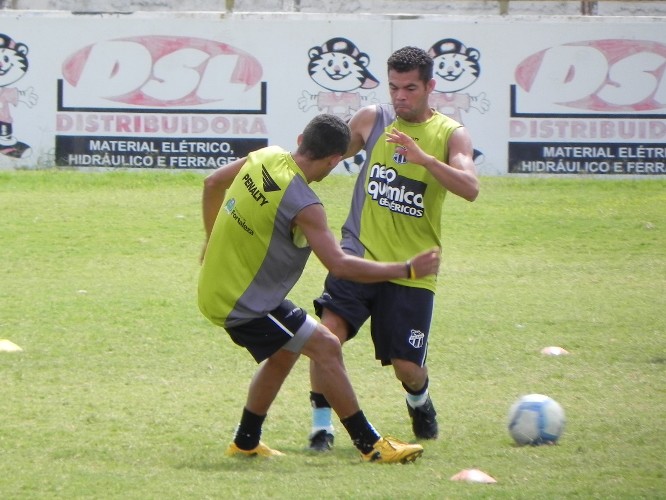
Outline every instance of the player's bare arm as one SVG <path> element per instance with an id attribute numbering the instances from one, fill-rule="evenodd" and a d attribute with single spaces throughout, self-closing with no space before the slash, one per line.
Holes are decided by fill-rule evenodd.
<path id="1" fill-rule="evenodd" d="M 396 129 L 387 134 L 387 142 L 394 143 L 407 161 L 424 166 L 438 181 L 448 191 L 469 201 L 474 201 L 479 194 L 479 183 L 473 159 L 473 149 L 471 139 L 467 131 L 463 126 L 454 131 L 449 140 L 448 146 L 449 152 L 449 163 L 442 162 L 424 152 L 411 137 Z"/>
<path id="2" fill-rule="evenodd" d="M 212 230 L 226 192 L 235 177 L 245 163 L 246 158 L 240 158 L 217 169 L 205 178 L 202 199 L 202 206 L 204 226 L 207 240 L 210 235 Z"/>
<path id="3" fill-rule="evenodd" d="M 371 105 L 360 109 L 353 115 L 349 122 L 349 126 L 351 131 L 351 138 L 349 146 L 344 156 L 344 158 L 352 157 L 362 149 L 366 142 L 375 120 L 377 109 L 375 105 Z"/>
<path id="4" fill-rule="evenodd" d="M 312 250 L 326 268 L 335 276 L 339 278 L 368 283 L 408 277 L 413 272 L 412 278 L 418 278 L 437 273 L 440 265 L 441 253 L 439 248 L 430 249 L 415 256 L 407 262 L 382 263 L 367 260 L 344 253 L 327 224 L 327 218 L 323 207 L 318 204 L 313 204 L 302 210 L 294 219 L 294 223 L 300 227 Z"/>
<path id="5" fill-rule="evenodd" d="M 217 169 L 205 178 L 202 199 L 202 210 L 205 233 L 205 239 L 200 254 L 199 260 L 202 262 L 205 254 L 211 232 L 224 199 L 225 193 L 240 170 L 245 163 L 246 158 L 240 158 Z"/>

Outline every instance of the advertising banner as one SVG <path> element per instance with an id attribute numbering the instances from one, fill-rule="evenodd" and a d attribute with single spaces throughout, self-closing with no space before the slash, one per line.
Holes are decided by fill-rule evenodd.
<path id="1" fill-rule="evenodd" d="M 295 148 L 297 134 L 316 113 L 334 113 L 346 119 L 363 106 L 389 101 L 385 62 L 393 50 L 409 44 L 427 49 L 435 61 L 435 87 L 430 100 L 432 108 L 451 116 L 468 128 L 475 144 L 475 161 L 481 175 L 552 174 L 644 176 L 666 176 L 666 18 L 515 17 L 371 16 L 287 14 L 213 16 L 209 14 L 161 13 L 76 15 L 67 13 L 1 13 L 0 18 L 0 168 L 82 168 L 213 169 L 271 143 Z M 340 164 L 339 173 L 356 172 L 364 159 L 363 153 Z"/>

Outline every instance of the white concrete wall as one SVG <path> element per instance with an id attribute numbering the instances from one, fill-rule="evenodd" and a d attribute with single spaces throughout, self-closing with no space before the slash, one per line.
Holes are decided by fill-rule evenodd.
<path id="1" fill-rule="evenodd" d="M 0 0 L 0 8 L 21 10 L 58 10 L 82 12 L 185 11 L 201 12 L 206 11 L 222 12 L 227 10 L 237 12 L 291 12 L 322 13 L 407 14 L 497 15 L 501 13 L 501 4 L 505 5 L 510 15 L 579 15 L 581 11 L 581 0 L 554 1 L 550 0 L 460 0 L 455 1 L 431 0 L 353 0 L 349 1 L 329 0 L 112 0 Z M 666 16 L 666 1 L 660 0 L 597 0 L 597 14 L 601 16 Z"/>
<path id="2" fill-rule="evenodd" d="M 67 12 L 1 11 L 0 23 L 5 55 L 18 62 L 0 76 L 4 117 L 0 127 L 0 169 L 62 167 L 213 168 L 267 144 L 292 145 L 303 124 L 318 112 L 330 112 L 346 118 L 362 105 L 389 101 L 384 62 L 394 49 L 407 45 L 430 47 L 442 57 L 437 66 L 445 69 L 452 38 L 458 43 L 464 70 L 453 82 L 440 70 L 430 105 L 466 125 L 473 138 L 479 172 L 485 175 L 558 173 L 571 174 L 666 175 L 666 17 L 496 16 L 377 15 L 293 13 L 215 13 L 151 12 L 80 15 Z M 354 70 L 341 79 L 330 77 L 315 68 L 322 55 Z M 358 49 L 351 54 L 344 51 L 350 44 Z"/>

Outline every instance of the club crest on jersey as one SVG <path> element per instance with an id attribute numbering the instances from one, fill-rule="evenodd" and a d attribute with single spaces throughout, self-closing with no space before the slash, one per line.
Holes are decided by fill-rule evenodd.
<path id="1" fill-rule="evenodd" d="M 396 152 L 396 153 L 393 154 L 393 160 L 396 164 L 400 164 L 400 165 L 408 163 L 404 155 Z"/>

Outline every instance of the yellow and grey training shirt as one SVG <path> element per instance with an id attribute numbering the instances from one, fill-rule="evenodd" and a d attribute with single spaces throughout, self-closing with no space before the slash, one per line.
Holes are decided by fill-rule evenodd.
<path id="1" fill-rule="evenodd" d="M 442 206 L 447 191 L 438 182 L 423 166 L 406 162 L 405 157 L 397 153 L 395 144 L 386 142 L 386 132 L 395 128 L 411 137 L 423 151 L 441 161 L 448 162 L 448 141 L 452 133 L 462 125 L 437 111 L 424 123 L 409 123 L 397 117 L 391 105 L 378 105 L 376 120 L 366 143 L 366 159 L 357 179 L 349 215 L 342 229 L 342 246 L 347 252 L 375 261 L 404 261 L 418 253 L 441 244 L 441 226 Z M 417 280 L 401 279 L 393 280 L 397 284 L 436 290 L 436 276 L 429 276 Z"/>
<path id="2" fill-rule="evenodd" d="M 295 237 L 292 230 L 292 221 L 301 210 L 310 205 L 321 202 L 309 186 L 302 172 L 288 152 L 277 146 L 271 146 L 251 153 L 227 192 L 211 233 L 200 272 L 198 288 L 198 302 L 201 313 L 218 326 L 236 326 L 255 318 L 263 317 L 282 302 L 300 277 L 310 254 L 310 249 L 302 237 Z"/>

